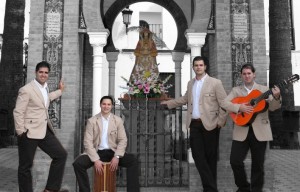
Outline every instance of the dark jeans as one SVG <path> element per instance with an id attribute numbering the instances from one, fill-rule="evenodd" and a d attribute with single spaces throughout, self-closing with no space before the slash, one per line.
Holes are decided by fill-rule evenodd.
<path id="1" fill-rule="evenodd" d="M 18 137 L 18 145 L 19 161 L 18 174 L 19 192 L 33 192 L 31 169 L 33 165 L 33 161 L 34 157 L 37 147 L 38 147 L 52 158 L 52 162 L 51 163 L 47 182 L 46 189 L 56 190 L 60 189 L 63 177 L 64 169 L 67 157 L 67 153 L 59 141 L 53 133 L 47 129 L 46 135 L 44 139 L 31 139 L 27 137 L 26 133 Z"/>
<path id="2" fill-rule="evenodd" d="M 234 175 L 235 183 L 241 192 L 249 192 L 247 191 L 256 192 L 262 192 L 264 181 L 264 166 L 265 154 L 267 143 L 266 141 L 258 141 L 255 136 L 252 128 L 250 125 L 248 134 L 246 140 L 241 142 L 233 140 L 232 145 L 230 158 L 230 162 Z M 244 161 L 248 152 L 250 148 L 252 161 L 251 168 L 251 185 L 249 184 L 244 166 Z"/>
<path id="3" fill-rule="evenodd" d="M 127 191 L 130 192 L 138 192 L 140 191 L 139 182 L 139 165 L 137 159 L 131 154 L 127 154 L 126 152 L 123 157 L 119 159 L 119 166 L 121 167 L 125 167 L 127 168 L 126 172 L 127 176 Z M 90 185 L 87 170 L 88 169 L 94 165 L 94 164 L 86 154 L 83 154 L 76 158 L 76 159 L 73 164 L 74 169 L 75 173 L 78 183 L 80 192 L 90 192 Z M 103 150 L 99 151 L 98 149 L 98 153 L 102 162 L 110 162 L 111 160 L 114 156 L 114 151 L 110 150 Z"/>
<path id="4" fill-rule="evenodd" d="M 220 129 L 216 128 L 210 131 L 206 130 L 201 122 L 194 122 L 192 121 L 190 125 L 190 144 L 194 161 L 201 178 L 204 192 L 217 192 L 217 164 L 218 154 L 219 134 L 219 130 Z"/>

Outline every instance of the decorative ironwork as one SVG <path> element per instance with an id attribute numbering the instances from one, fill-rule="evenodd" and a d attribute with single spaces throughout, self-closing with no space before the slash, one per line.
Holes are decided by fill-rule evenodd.
<path id="1" fill-rule="evenodd" d="M 214 31 L 215 29 L 215 0 L 212 0 L 211 11 L 209 22 L 207 28 L 208 31 Z"/>
<path id="2" fill-rule="evenodd" d="M 44 18 L 43 41 L 43 60 L 47 61 L 50 65 L 51 69 L 49 74 L 49 78 L 48 85 L 50 91 L 56 90 L 62 75 L 62 60 L 63 38 L 63 29 L 64 7 L 64 0 L 45 0 L 45 7 L 44 12 L 45 16 Z M 60 114 L 61 104 L 60 99 L 52 102 L 49 108 L 49 117 L 52 121 L 54 128 L 60 128 Z"/>
<path id="3" fill-rule="evenodd" d="M 79 14 L 80 12 L 79 17 L 79 30 L 82 31 L 86 31 L 87 28 L 83 13 L 83 7 L 82 9 L 83 4 L 82 0 L 80 0 L 79 5 Z"/>
<path id="4" fill-rule="evenodd" d="M 85 29 L 86 31 L 86 25 L 83 13 L 82 11 L 80 15 L 80 20 L 79 24 L 80 24 L 79 28 L 81 29 Z"/>
<path id="5" fill-rule="evenodd" d="M 121 99 L 121 113 L 125 118 L 125 126 L 128 138 L 128 142 L 127 151 L 137 156 L 139 160 L 141 170 L 140 175 L 140 184 L 145 187 L 166 186 L 188 186 L 189 180 L 189 164 L 187 161 L 187 134 L 184 134 L 185 126 L 182 130 L 181 116 L 176 116 L 176 114 L 181 114 L 181 109 L 175 110 L 168 110 L 161 108 L 160 101 L 159 99 L 153 99 L 149 100 L 145 99 L 127 100 Z M 126 174 L 122 168 L 118 173 L 118 186 L 126 186 Z"/>
<path id="6" fill-rule="evenodd" d="M 240 72 L 241 66 L 245 64 L 252 64 L 252 48 L 251 41 L 252 43 L 251 34 L 250 15 L 249 0 L 231 0 L 231 31 L 232 45 L 231 50 L 232 48 L 232 54 L 233 86 L 241 85 Z"/>

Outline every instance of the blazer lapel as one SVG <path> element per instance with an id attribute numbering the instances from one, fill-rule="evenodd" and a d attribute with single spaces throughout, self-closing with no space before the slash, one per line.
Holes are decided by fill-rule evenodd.
<path id="1" fill-rule="evenodd" d="M 44 107 L 46 108 L 44 99 L 42 94 L 40 90 L 35 83 L 33 79 L 33 81 L 31 83 L 32 88 L 35 93 L 37 97 L 41 102 Z"/>
<path id="2" fill-rule="evenodd" d="M 49 89 L 47 85 L 47 89 L 46 87 L 48 97 L 47 106 L 45 107 L 49 108 L 51 100 L 50 101 L 49 93 Z"/>
<path id="3" fill-rule="evenodd" d="M 109 122 L 108 127 L 108 134 L 110 134 L 110 133 L 113 129 L 115 127 L 115 123 L 113 114 L 110 114 Z"/>
<path id="4" fill-rule="evenodd" d="M 244 85 L 241 85 L 239 86 L 240 90 L 241 96 L 247 96 L 248 94 L 248 92 Z"/>
<path id="5" fill-rule="evenodd" d="M 201 103 L 202 99 L 200 98 L 203 98 L 204 92 L 204 90 L 207 90 L 207 86 L 209 86 L 210 82 L 210 76 L 207 75 L 207 76 L 204 81 L 202 87 L 200 96 L 199 100 L 200 99 L 199 103 Z"/>
<path id="6" fill-rule="evenodd" d="M 191 83 L 189 83 L 188 87 L 189 85 L 188 89 L 190 93 L 190 98 L 192 102 L 193 100 L 193 86 L 195 82 L 195 78 L 194 77 L 191 81 Z"/>
<path id="7" fill-rule="evenodd" d="M 99 128 L 100 132 L 102 131 L 103 127 L 102 121 L 102 117 L 100 113 L 97 115 L 97 119 L 96 123 L 98 128 Z"/>

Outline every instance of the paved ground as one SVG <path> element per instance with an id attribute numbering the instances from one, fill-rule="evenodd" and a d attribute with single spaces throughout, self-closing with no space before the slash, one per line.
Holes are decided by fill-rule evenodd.
<path id="1" fill-rule="evenodd" d="M 274 167 L 274 173 L 273 186 L 274 192 L 300 192 L 300 150 L 270 150 L 270 158 L 268 162 L 271 162 Z M 17 183 L 17 168 L 18 162 L 17 158 L 18 156 L 17 152 L 17 148 L 1 148 L 0 151 L 0 192 L 18 192 Z M 161 191 L 171 191 L 166 189 L 157 189 L 156 192 Z M 143 192 L 148 191 L 150 192 L 149 189 L 142 189 Z"/>

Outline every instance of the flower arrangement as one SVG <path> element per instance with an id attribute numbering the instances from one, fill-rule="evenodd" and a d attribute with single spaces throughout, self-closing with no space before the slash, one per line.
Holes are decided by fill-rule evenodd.
<path id="1" fill-rule="evenodd" d="M 157 73 L 153 73 L 150 71 L 144 71 L 141 73 L 133 74 L 131 75 L 131 79 L 130 81 L 125 78 L 122 76 L 121 78 L 125 81 L 127 82 L 127 87 L 121 87 L 128 90 L 127 94 L 128 94 L 133 97 L 138 98 L 160 98 L 163 94 L 167 93 L 169 88 L 173 86 L 170 84 L 165 84 L 168 82 L 172 75 L 170 75 L 166 78 L 164 80 L 160 80 L 159 76 Z"/>

